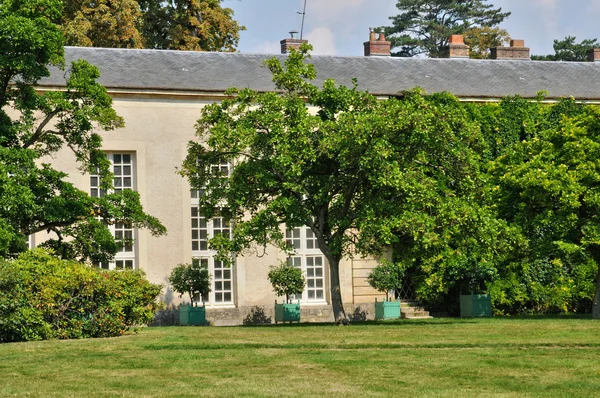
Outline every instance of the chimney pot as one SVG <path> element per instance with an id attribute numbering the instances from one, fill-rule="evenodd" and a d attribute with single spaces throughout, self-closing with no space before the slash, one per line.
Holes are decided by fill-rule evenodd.
<path id="1" fill-rule="evenodd" d="M 515 39 L 511 39 L 510 42 L 510 47 L 517 48 L 523 48 L 525 47 L 524 42 L 524 40 Z"/>
<path id="2" fill-rule="evenodd" d="M 309 41 L 305 40 L 301 40 L 297 38 L 295 38 L 295 36 L 298 32 L 294 30 L 293 30 L 289 32 L 291 37 L 280 41 L 281 49 L 281 53 L 284 54 L 288 54 L 292 48 L 296 50 L 299 50 L 300 45 L 303 43 L 307 43 Z"/>
<path id="3" fill-rule="evenodd" d="M 443 55 L 446 58 L 469 58 L 469 46 L 464 44 L 464 39 L 462 35 L 451 35 L 449 38 L 449 43 Z"/>
<path id="4" fill-rule="evenodd" d="M 374 41 L 376 40 L 376 36 L 377 36 L 376 32 L 374 32 L 373 28 L 369 28 L 370 33 L 370 37 L 369 39 L 370 41 Z"/>
<path id="5" fill-rule="evenodd" d="M 462 35 L 454 34 L 449 37 L 449 43 L 451 44 L 455 44 L 464 45 L 464 38 Z"/>
<path id="6" fill-rule="evenodd" d="M 385 40 L 385 37 L 383 33 L 379 33 L 378 38 L 376 33 L 370 28 L 369 42 L 364 42 L 364 56 L 391 56 L 391 42 Z"/>

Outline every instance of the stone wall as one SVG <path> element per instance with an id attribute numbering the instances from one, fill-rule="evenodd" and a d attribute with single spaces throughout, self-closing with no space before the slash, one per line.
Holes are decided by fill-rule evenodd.
<path id="1" fill-rule="evenodd" d="M 246 306 L 247 307 L 217 309 L 207 308 L 207 321 L 213 326 L 235 326 L 244 324 L 244 319 L 252 319 L 252 312 L 257 310 L 264 314 L 264 318 L 270 318 L 271 323 L 274 323 L 274 306 L 254 306 L 256 307 Z M 313 305 L 301 305 L 301 322 L 314 323 L 330 323 L 334 322 L 333 312 L 330 305 L 315 306 Z M 351 321 L 374 320 L 374 303 L 365 303 L 361 304 L 347 303 L 343 305 L 347 315 Z M 179 325 L 178 307 L 172 306 L 166 309 L 159 311 L 150 326 L 168 326 Z"/>

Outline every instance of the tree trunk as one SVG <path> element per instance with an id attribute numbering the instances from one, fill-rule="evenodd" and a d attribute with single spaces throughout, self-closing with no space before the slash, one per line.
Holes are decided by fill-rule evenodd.
<path id="1" fill-rule="evenodd" d="M 600 319 L 600 263 L 596 262 L 598 265 L 598 271 L 596 283 L 596 289 L 593 301 L 592 308 L 592 318 L 595 319 Z"/>
<path id="2" fill-rule="evenodd" d="M 331 301 L 333 312 L 334 318 L 337 323 L 347 323 L 348 319 L 345 313 L 343 305 L 340 286 L 339 267 L 340 259 L 336 256 L 330 256 L 329 260 L 330 276 Z"/>

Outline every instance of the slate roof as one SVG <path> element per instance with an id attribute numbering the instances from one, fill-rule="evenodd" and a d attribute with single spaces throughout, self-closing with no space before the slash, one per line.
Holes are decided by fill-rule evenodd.
<path id="1" fill-rule="evenodd" d="M 571 96 L 584 100 L 600 100 L 600 63 L 555 62 L 516 60 L 429 59 L 421 58 L 313 56 L 312 60 L 317 70 L 317 85 L 327 78 L 333 78 L 340 84 L 351 85 L 351 79 L 357 77 L 360 89 L 367 90 L 376 95 L 396 95 L 404 90 L 419 86 L 429 92 L 448 91 L 460 97 L 479 98 L 498 98 L 516 94 L 526 97 L 535 97 L 538 91 L 545 90 L 550 98 Z M 67 61 L 82 58 L 99 67 L 101 74 L 100 82 L 108 88 L 119 89 L 164 90 L 219 92 L 233 86 L 240 88 L 248 87 L 260 91 L 274 90 L 270 73 L 262 64 L 264 60 L 273 56 L 268 54 L 224 53 L 65 47 Z M 40 82 L 40 85 L 64 85 L 63 72 L 54 70 L 51 77 Z M 285 55 L 275 55 L 283 61 Z"/>

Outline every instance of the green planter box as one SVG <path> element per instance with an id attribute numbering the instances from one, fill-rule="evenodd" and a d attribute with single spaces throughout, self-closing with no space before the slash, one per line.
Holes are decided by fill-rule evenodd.
<path id="1" fill-rule="evenodd" d="M 472 295 L 460 295 L 460 309 L 461 317 L 492 317 L 490 296 L 487 294 L 474 294 Z"/>
<path id="2" fill-rule="evenodd" d="M 376 301 L 375 304 L 375 320 L 386 319 L 397 319 L 401 317 L 401 312 L 400 301 L 384 301 L 380 302 Z"/>
<path id="3" fill-rule="evenodd" d="M 300 322 L 300 301 L 294 304 L 279 303 L 281 304 L 275 303 L 275 323 L 280 322 Z"/>
<path id="4" fill-rule="evenodd" d="M 179 313 L 180 325 L 185 326 L 201 326 L 206 325 L 206 311 L 204 305 L 201 307 L 195 307 L 187 305 L 181 305 L 179 308 Z"/>

